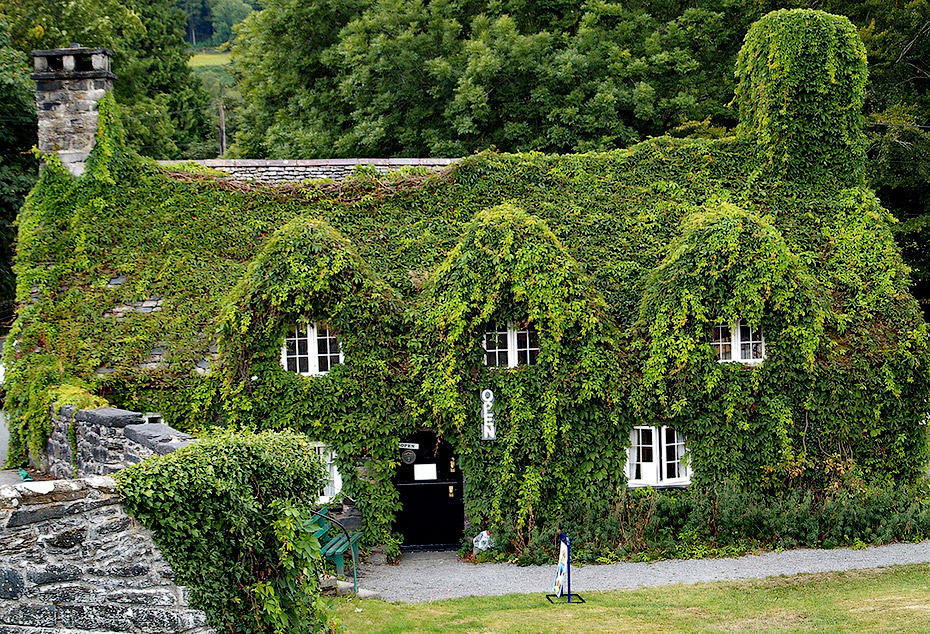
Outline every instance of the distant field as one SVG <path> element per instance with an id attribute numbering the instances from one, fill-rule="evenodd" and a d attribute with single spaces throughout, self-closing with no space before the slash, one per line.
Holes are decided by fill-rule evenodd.
<path id="1" fill-rule="evenodd" d="M 192 56 L 189 61 L 189 65 L 194 68 L 214 66 L 224 66 L 229 64 L 231 60 L 231 56 L 230 52 L 212 53 L 199 53 Z"/>
<path id="2" fill-rule="evenodd" d="M 873 570 L 780 577 L 754 581 L 680 585 L 631 591 L 583 592 L 586 605 L 550 605 L 542 594 L 455 599 L 416 604 L 405 604 L 371 600 L 335 599 L 337 615 L 349 632 L 402 634 L 408 632 L 510 632 L 515 633 L 614 632 L 930 632 L 930 565 L 914 565 Z"/>

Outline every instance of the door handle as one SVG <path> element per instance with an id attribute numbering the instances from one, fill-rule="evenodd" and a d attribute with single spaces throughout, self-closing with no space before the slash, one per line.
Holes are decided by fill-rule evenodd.
<path id="1" fill-rule="evenodd" d="M 449 485 L 448 490 L 449 488 L 449 496 L 450 498 L 454 498 L 454 485 Z"/>

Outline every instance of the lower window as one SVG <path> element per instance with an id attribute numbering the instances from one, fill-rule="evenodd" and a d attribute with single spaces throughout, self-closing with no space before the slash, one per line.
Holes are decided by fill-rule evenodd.
<path id="1" fill-rule="evenodd" d="M 314 443 L 313 447 L 324 468 L 325 473 L 322 485 L 319 491 L 318 502 L 322 504 L 330 502 L 341 490 L 342 486 L 342 480 L 335 463 L 335 452 L 328 446 L 322 443 Z"/>
<path id="2" fill-rule="evenodd" d="M 628 482 L 630 486 L 684 486 L 690 483 L 691 474 L 686 455 L 685 437 L 671 426 L 654 427 L 650 426 L 636 426 L 631 433 L 631 446 L 629 450 L 627 465 Z"/>

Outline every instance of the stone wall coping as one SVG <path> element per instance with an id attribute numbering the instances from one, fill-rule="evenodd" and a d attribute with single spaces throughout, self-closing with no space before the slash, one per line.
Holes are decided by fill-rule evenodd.
<path id="1" fill-rule="evenodd" d="M 144 419 L 142 413 L 116 408 L 100 408 L 92 410 L 78 410 L 73 413 L 75 421 L 85 422 L 110 427 L 124 427 L 143 423 Z M 61 415 L 66 415 L 70 413 L 62 407 Z"/>
<path id="2" fill-rule="evenodd" d="M 190 162 L 217 169 L 227 168 L 295 167 L 315 167 L 338 166 L 370 165 L 381 166 L 442 166 L 449 165 L 461 159 L 455 158 L 332 158 L 328 159 L 208 159 L 186 160 L 158 160 L 159 164 L 166 165 Z"/>
<path id="3" fill-rule="evenodd" d="M 165 455 L 190 444 L 195 441 L 192 436 L 176 430 L 164 423 L 145 423 L 127 426 L 123 429 L 125 436 L 159 455 Z"/>
<path id="4" fill-rule="evenodd" d="M 107 496 L 117 494 L 117 484 L 111 476 L 89 476 L 84 478 L 69 480 L 51 480 L 26 482 L 0 487 L 0 509 L 14 510 L 21 507 L 55 503 L 83 499 L 95 491 Z"/>

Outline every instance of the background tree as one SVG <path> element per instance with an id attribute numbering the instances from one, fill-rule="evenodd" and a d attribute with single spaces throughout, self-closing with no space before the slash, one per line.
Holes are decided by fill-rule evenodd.
<path id="1" fill-rule="evenodd" d="M 12 315 L 11 307 L 6 304 L 14 295 L 14 278 L 10 268 L 14 231 L 13 222 L 25 196 L 35 182 L 37 163 L 30 151 L 35 142 L 36 132 L 35 104 L 33 94 L 33 84 L 25 70 L 27 56 L 11 47 L 8 25 L 0 19 L 0 198 L 0 301 L 0 326 L 6 325 Z"/>

